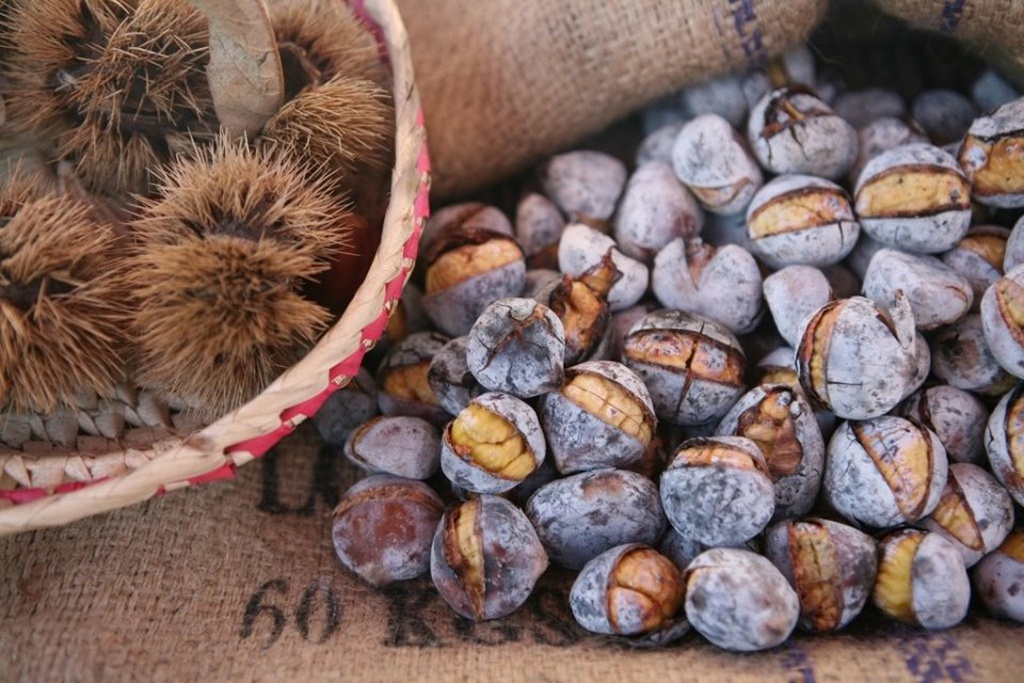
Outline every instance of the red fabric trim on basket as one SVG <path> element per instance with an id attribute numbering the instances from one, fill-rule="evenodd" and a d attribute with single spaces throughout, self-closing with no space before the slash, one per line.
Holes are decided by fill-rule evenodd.
<path id="1" fill-rule="evenodd" d="M 230 462 L 218 468 L 189 479 L 188 483 L 192 485 L 201 484 L 224 479 L 234 478 L 235 474 L 235 465 Z"/>
<path id="2" fill-rule="evenodd" d="M 4 491 L 0 491 L 0 499 L 7 500 L 15 504 L 21 504 L 30 502 L 57 493 L 65 493 L 78 490 L 107 479 L 107 477 L 103 477 L 89 482 L 71 482 L 59 485 L 52 490 L 40 488 L 8 490 Z"/>

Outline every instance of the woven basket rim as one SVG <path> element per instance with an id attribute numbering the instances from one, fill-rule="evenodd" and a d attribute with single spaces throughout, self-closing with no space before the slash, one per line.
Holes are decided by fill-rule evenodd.
<path id="1" fill-rule="evenodd" d="M 257 458 L 317 411 L 330 394 L 343 386 L 358 372 L 365 354 L 380 339 L 415 264 L 418 243 L 429 208 L 430 171 L 422 109 L 413 74 L 408 37 L 394 0 L 345 0 L 377 37 L 382 57 L 391 66 L 396 125 L 395 160 L 381 240 L 368 273 L 343 314 L 305 357 L 281 374 L 254 399 L 183 438 L 154 444 L 148 449 L 123 449 L 123 456 L 144 464 L 94 482 L 64 485 L 53 492 L 33 490 L 25 497 L 29 500 L 0 509 L 0 535 L 59 525 L 92 515 L 131 505 L 171 490 L 233 476 L 235 469 Z M 74 453 L 65 457 L 65 469 L 83 468 L 82 459 L 96 455 Z"/>

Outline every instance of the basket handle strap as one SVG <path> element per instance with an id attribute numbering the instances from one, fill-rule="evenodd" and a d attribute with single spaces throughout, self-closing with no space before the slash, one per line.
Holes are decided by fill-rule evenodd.
<path id="1" fill-rule="evenodd" d="M 215 109 L 222 128 L 232 137 L 253 136 L 261 130 L 268 119 L 281 108 L 284 98 L 284 77 L 273 29 L 263 0 L 189 0 L 207 18 L 209 29 L 209 63 L 207 75 Z"/>

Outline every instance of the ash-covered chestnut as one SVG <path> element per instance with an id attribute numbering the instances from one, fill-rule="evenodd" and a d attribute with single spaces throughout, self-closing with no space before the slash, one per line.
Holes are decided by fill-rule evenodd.
<path id="1" fill-rule="evenodd" d="M 538 410 L 549 450 L 558 470 L 563 474 L 607 467 L 630 468 L 641 460 L 653 438 L 656 420 L 648 390 L 638 375 L 623 364 L 612 361 L 590 361 L 573 366 L 566 371 L 562 387 L 542 397 Z"/>
<path id="2" fill-rule="evenodd" d="M 974 297 L 975 309 L 979 306 L 985 291 L 1003 275 L 1003 264 L 1005 259 L 1010 231 L 1000 226 L 992 225 L 979 225 L 971 228 L 962 240 L 954 247 L 942 255 L 942 261 L 966 279 L 970 284 Z"/>
<path id="3" fill-rule="evenodd" d="M 954 463 L 949 466 L 949 474 L 944 492 L 937 506 L 929 516 L 920 522 L 920 527 L 945 535 L 959 550 L 967 568 L 972 567 L 986 554 L 995 550 L 1005 539 L 1012 529 L 1014 518 L 1013 501 L 1006 489 L 990 474 L 979 466 L 967 463 Z"/>
<path id="4" fill-rule="evenodd" d="M 485 231 L 501 233 L 510 237 L 514 236 L 513 227 L 508 217 L 501 209 L 478 201 L 469 201 L 445 206 L 432 212 L 425 225 L 420 240 L 420 252 L 425 253 L 431 248 L 437 237 L 451 230 Z"/>
<path id="5" fill-rule="evenodd" d="M 985 68 L 973 82 L 970 90 L 972 99 L 981 112 L 989 112 L 1018 98 L 1020 94 L 1016 88 L 1011 84 L 996 70 L 992 68 Z"/>
<path id="6" fill-rule="evenodd" d="M 770 521 L 775 509 L 775 492 L 764 457 L 756 443 L 746 437 L 717 436 L 688 439 L 679 446 L 667 468 L 661 475 L 659 488 L 663 507 L 670 524 L 682 535 L 710 546 L 731 546 L 743 543 L 760 533 Z"/>
<path id="7" fill-rule="evenodd" d="M 438 403 L 448 414 L 455 415 L 466 407 L 471 399 L 487 391 L 480 385 L 470 370 L 466 358 L 466 351 L 469 337 L 464 335 L 449 341 L 436 352 L 430 362 L 427 375 L 428 382 Z"/>
<path id="8" fill-rule="evenodd" d="M 429 422 L 419 417 L 399 415 L 375 417 L 355 428 L 350 434 L 344 445 L 343 452 L 348 460 L 359 467 L 374 473 L 385 473 L 408 478 L 422 480 L 429 478 L 438 468 L 441 451 L 441 439 L 437 429 Z"/>
<path id="9" fill-rule="evenodd" d="M 985 449 L 992 472 L 1019 505 L 1024 506 L 1024 397 L 1024 384 L 1019 383 L 1004 395 L 994 409 L 986 425 L 985 440 Z"/>
<path id="10" fill-rule="evenodd" d="M 832 105 L 835 113 L 858 129 L 865 127 L 878 120 L 886 117 L 898 119 L 906 116 L 906 104 L 902 96 L 894 90 L 880 87 L 868 87 L 839 94 Z"/>
<path id="11" fill-rule="evenodd" d="M 793 265 L 780 269 L 763 279 L 763 296 L 780 336 L 791 346 L 795 347 L 800 342 L 800 324 L 807 318 L 834 298 L 830 283 L 822 271 L 812 266 L 800 265 Z"/>
<path id="12" fill-rule="evenodd" d="M 563 324 L 551 309 L 533 299 L 521 298 L 505 298 L 492 302 L 482 313 L 469 332 L 466 353 L 467 365 L 480 384 L 490 390 L 508 393 L 521 398 L 537 396 L 557 388 L 561 384 L 564 370 L 565 336 Z"/>
<path id="13" fill-rule="evenodd" d="M 777 568 L 766 558 L 746 550 L 730 548 L 713 548 L 702 553 L 693 560 L 684 572 L 685 586 L 685 615 L 695 630 L 716 646 L 729 651 L 747 652 L 767 649 L 784 643 L 796 627 L 800 614 L 800 602 L 797 594 Z"/>
<path id="14" fill-rule="evenodd" d="M 819 82 L 817 75 L 817 61 L 814 54 L 806 44 L 800 44 L 784 53 L 761 68 L 750 69 L 743 77 L 743 90 L 749 106 L 753 106 L 777 84 L 788 83 L 805 86 L 810 86 Z"/>
<path id="15" fill-rule="evenodd" d="M 312 420 L 320 436 L 327 445 L 337 448 L 341 448 L 352 429 L 375 416 L 378 411 L 378 391 L 372 375 L 366 368 L 361 367 L 355 376 L 343 386 L 330 395 L 318 411 L 313 415 Z"/>
<path id="16" fill-rule="evenodd" d="M 988 613 L 997 617 L 1024 623 L 1024 577 L 1024 528 L 1018 528 L 1011 533 L 997 550 L 985 556 L 975 567 L 973 573 L 973 584 L 975 588 L 975 594 Z"/>
<path id="17" fill-rule="evenodd" d="M 440 334 L 432 332 L 419 332 L 411 334 L 391 347 L 383 358 L 377 371 L 378 401 L 381 412 L 388 415 L 411 415 L 424 418 L 436 425 L 443 424 L 450 415 L 441 407 L 429 383 L 428 374 L 432 359 L 450 339 Z"/>
<path id="18" fill-rule="evenodd" d="M 673 114 L 675 118 L 650 127 L 647 126 L 648 114 L 650 107 L 641 110 L 641 114 L 644 119 L 645 131 L 649 130 L 636 150 L 634 161 L 636 167 L 655 161 L 672 165 L 672 149 L 684 122 L 678 113 Z"/>
<path id="19" fill-rule="evenodd" d="M 686 425 L 698 425 L 723 415 L 744 390 L 745 357 L 736 337 L 722 325 L 702 316 L 675 310 L 662 310 L 649 314 L 636 323 L 627 335 L 623 346 L 622 361 L 642 378 L 648 389 L 657 416 L 669 422 Z"/>
<path id="20" fill-rule="evenodd" d="M 675 174 L 670 164 L 654 161 L 639 166 L 630 178 L 615 216 L 613 227 L 613 236 L 620 250 L 626 255 L 650 265 L 659 250 L 672 240 L 678 238 L 688 239 L 697 236 L 702 229 L 704 220 L 703 212 L 692 195 Z"/>
<path id="21" fill-rule="evenodd" d="M 921 129 L 913 122 L 894 116 L 883 116 L 865 124 L 853 124 L 859 125 L 858 132 L 859 148 L 857 157 L 847 174 L 850 185 L 854 185 L 866 165 L 869 161 L 883 152 L 910 143 L 926 143 L 930 141 Z"/>
<path id="22" fill-rule="evenodd" d="M 522 250 L 511 236 L 497 231 L 461 224 L 454 224 L 442 230 L 424 253 L 426 268 L 423 304 L 425 312 L 437 329 L 451 336 L 464 335 L 490 302 L 499 298 L 519 295 L 523 287 L 526 267 Z"/>
<path id="23" fill-rule="evenodd" d="M 761 298 L 762 280 L 760 268 L 751 254 L 741 247 L 734 245 L 715 247 L 698 238 L 687 240 L 679 238 L 668 243 L 655 257 L 651 278 L 651 286 L 656 297 L 665 307 L 698 314 L 715 320 L 739 335 L 752 331 L 760 321 L 762 311 Z"/>
<path id="24" fill-rule="evenodd" d="M 1016 378 L 1024 378 L 1024 265 L 1014 267 L 1009 271 L 986 291 L 981 301 L 980 312 L 983 332 L 989 349 L 1000 366 Z"/>
<path id="25" fill-rule="evenodd" d="M 742 77 L 736 73 L 729 73 L 684 87 L 678 94 L 677 98 L 682 112 L 686 117 L 691 119 L 704 114 L 716 114 L 723 117 L 734 127 L 741 126 L 747 116 L 748 104 L 744 91 Z"/>
<path id="26" fill-rule="evenodd" d="M 461 488 L 478 493 L 500 493 L 511 489 L 523 481 L 540 466 L 546 455 L 545 439 L 536 414 L 527 403 L 511 395 L 498 392 L 487 392 L 475 398 L 445 427 L 441 440 L 440 464 L 443 471 L 450 481 Z"/>
<path id="27" fill-rule="evenodd" d="M 902 292 L 909 302 L 917 329 L 928 330 L 953 323 L 968 313 L 974 302 L 973 289 L 965 278 L 936 257 L 919 254 L 913 254 L 886 248 L 875 253 L 865 274 L 863 282 L 863 294 L 882 307 L 890 310 L 896 303 L 897 292 Z"/>
<path id="28" fill-rule="evenodd" d="M 984 456 L 984 430 L 990 414 L 982 402 L 969 392 L 946 384 L 941 384 L 917 391 L 909 397 L 898 407 L 897 414 L 918 421 L 937 435 L 945 450 L 950 461 L 982 464 Z"/>
<path id="29" fill-rule="evenodd" d="M 1016 266 L 1024 263 L 1024 214 L 1015 223 L 1007 239 L 1006 250 L 1004 255 L 1003 268 L 1003 272 L 1009 271 Z"/>
<path id="30" fill-rule="evenodd" d="M 545 296 L 547 292 L 554 288 L 563 276 L 560 272 L 552 268 L 534 268 L 526 271 L 524 286 L 521 296 L 523 297 L 536 298 Z"/>
<path id="31" fill-rule="evenodd" d="M 970 184 L 951 155 L 938 147 L 925 143 L 912 143 L 883 152 L 868 162 L 859 176 L 855 186 L 855 210 L 863 230 L 876 240 L 894 248 L 917 253 L 938 253 L 953 248 L 966 233 L 971 223 Z"/>
<path id="32" fill-rule="evenodd" d="M 829 410 L 846 419 L 866 419 L 887 413 L 916 388 L 915 384 L 918 380 L 918 358 L 913 316 L 905 297 L 899 293 L 892 308 L 887 311 L 865 297 L 853 297 L 830 302 L 804 321 L 797 351 L 797 373 L 805 394 L 815 406 Z"/>
<path id="33" fill-rule="evenodd" d="M 636 636 L 650 633 L 664 627 L 672 621 L 681 610 L 684 598 L 682 573 L 672 562 L 649 546 L 635 543 L 622 545 L 608 550 L 589 561 L 578 574 L 570 590 L 569 604 L 575 620 L 587 631 L 604 635 Z"/>
<path id="34" fill-rule="evenodd" d="M 828 444 L 822 489 L 826 499 L 846 520 L 878 528 L 888 528 L 907 523 L 914 523 L 930 514 L 937 506 L 944 490 L 948 474 L 948 460 L 944 449 L 935 434 L 922 425 L 904 418 L 886 415 L 869 420 L 844 422 L 839 425 Z"/>
<path id="35" fill-rule="evenodd" d="M 591 359 L 597 359 L 606 356 L 611 342 L 611 313 L 607 299 L 609 291 L 620 274 L 615 268 L 609 256 L 596 268 L 579 277 L 561 276 L 533 294 L 533 298 L 549 307 L 563 323 L 565 339 L 564 365 L 572 365 Z"/>
<path id="36" fill-rule="evenodd" d="M 332 534 L 335 551 L 341 563 L 368 583 L 380 587 L 396 581 L 410 579 L 426 574 L 429 568 L 431 542 L 444 510 L 443 502 L 431 488 L 422 482 L 379 473 L 359 481 L 345 492 L 333 513 Z"/>
<path id="37" fill-rule="evenodd" d="M 728 121 L 717 114 L 704 114 L 684 124 L 677 137 L 672 150 L 672 166 L 677 176 L 690 190 L 704 209 L 712 213 L 735 214 L 744 210 L 756 191 L 763 183 L 763 176 L 760 168 L 748 150 L 745 143 Z"/>
<path id="38" fill-rule="evenodd" d="M 774 519 L 782 519 L 804 515 L 810 511 L 818 495 L 824 468 L 825 445 L 817 419 L 809 403 L 793 388 L 783 385 L 761 385 L 753 388 L 741 397 L 722 419 L 716 430 L 716 435 L 745 437 L 753 441 L 760 449 L 766 462 L 768 473 L 774 484 L 775 506 Z"/>
<path id="39" fill-rule="evenodd" d="M 536 582 L 548 566 L 548 557 L 530 522 L 519 508 L 502 498 L 485 494 L 465 502 L 445 512 L 434 534 L 430 555 L 430 572 L 434 584 L 443 599 L 458 614 L 476 621 L 501 618 L 513 612 L 523 604 L 532 592 Z"/>
<path id="40" fill-rule="evenodd" d="M 555 480 L 539 488 L 528 500 L 524 509 L 553 562 L 577 571 L 594 557 L 613 547 L 628 543 L 655 544 L 665 529 L 666 521 L 657 488 L 647 477 L 629 471 L 609 468 L 583 472 Z"/>
<path id="41" fill-rule="evenodd" d="M 822 266 L 837 263 L 847 256 L 853 248 L 860 234 L 860 227 L 854 214 L 849 195 L 838 185 L 825 179 L 807 175 L 794 174 L 779 176 L 766 184 L 754 195 L 747 210 L 747 230 L 752 251 L 772 268 L 779 268 L 794 264 Z"/>
<path id="42" fill-rule="evenodd" d="M 962 139 L 974 120 L 980 113 L 974 103 L 966 96 L 953 90 L 942 88 L 933 88 L 919 93 L 914 99 L 911 109 L 911 117 L 925 132 L 933 143 L 940 146 L 958 142 Z"/>
<path id="43" fill-rule="evenodd" d="M 879 558 L 877 575 L 872 597 L 873 604 L 887 615 L 895 619 L 931 630 L 949 628 L 961 622 L 967 614 L 970 598 L 970 583 L 961 555 L 953 543 L 940 534 L 914 529 L 902 529 L 890 533 L 879 541 Z"/>
<path id="44" fill-rule="evenodd" d="M 752 107 L 747 125 L 747 136 L 756 157 L 763 167 L 776 174 L 796 173 L 813 175 L 829 179 L 837 179 L 843 176 L 855 160 L 858 142 L 855 128 L 839 116 L 809 89 L 802 86 L 786 86 L 769 91 Z"/>
<path id="45" fill-rule="evenodd" d="M 563 232 L 558 249 L 558 267 L 562 273 L 577 277 L 584 276 L 595 270 L 605 268 L 605 262 L 610 258 L 612 264 L 619 274 L 607 292 L 607 300 L 612 311 L 618 311 L 633 305 L 642 297 L 648 286 L 649 275 L 647 266 L 640 262 L 627 256 L 620 251 L 611 237 L 593 228 L 581 223 L 574 223 L 567 226 Z"/>
<path id="46" fill-rule="evenodd" d="M 592 150 L 574 150 L 553 156 L 544 163 L 540 170 L 540 181 L 544 194 L 554 202 L 571 221 L 606 221 L 611 217 L 627 180 L 627 169 L 623 163 L 609 154 Z"/>
<path id="47" fill-rule="evenodd" d="M 872 592 L 877 570 L 876 543 L 872 537 L 850 526 L 829 520 L 814 517 L 781 521 L 768 529 L 765 540 L 765 555 L 780 571 L 795 590 L 800 600 L 800 618 L 798 624 L 803 630 L 813 632 L 832 632 L 843 628 L 861 613 Z"/>
<path id="48" fill-rule="evenodd" d="M 934 375 L 954 387 L 988 396 L 998 396 L 1009 390 L 1017 380 L 998 363 L 990 348 L 984 334 L 981 316 L 977 314 L 968 314 L 952 325 L 937 329 L 929 338 L 932 360 L 931 370 Z"/>
<path id="49" fill-rule="evenodd" d="M 978 118 L 971 123 L 958 155 L 960 165 L 970 182 L 973 197 L 980 203 L 997 208 L 1024 208 L 1024 154 L 1020 153 L 1024 141 L 1024 98 L 1019 98 L 1000 107 L 990 114 Z"/>
<path id="50" fill-rule="evenodd" d="M 553 268 L 557 266 L 557 246 L 567 222 L 556 205 L 548 198 L 538 192 L 529 192 L 522 197 L 517 204 L 515 218 L 515 236 L 525 255 L 528 265 L 532 268 Z"/>

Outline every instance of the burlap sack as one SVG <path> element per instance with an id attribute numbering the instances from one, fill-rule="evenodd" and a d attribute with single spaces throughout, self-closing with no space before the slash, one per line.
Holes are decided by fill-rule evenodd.
<path id="1" fill-rule="evenodd" d="M 950 631 L 930 633 L 864 614 L 848 631 L 829 637 L 795 636 L 781 648 L 753 655 L 728 654 L 712 647 L 693 632 L 668 649 L 641 652 L 616 641 L 586 634 L 574 624 L 566 603 L 570 575 L 552 569 L 523 609 L 498 622 L 476 624 L 457 617 L 436 594 L 428 578 L 377 591 L 348 575 L 334 557 L 330 536 L 331 508 L 355 472 L 320 447 L 308 422 L 261 461 L 241 470 L 237 479 L 156 498 L 137 506 L 55 528 L 0 539 L 0 681 L 203 680 L 309 681 L 314 680 L 397 681 L 726 681 L 733 683 L 772 681 L 1017 681 L 1024 665 L 1023 628 L 972 614 L 966 623 Z"/>
<path id="2" fill-rule="evenodd" d="M 827 0 L 620 0 L 614 3 L 585 0 L 397 0 L 410 35 L 417 81 L 423 100 L 434 171 L 434 197 L 447 198 L 479 189 L 507 176 L 547 154 L 566 147 L 641 106 L 686 84 L 734 69 L 755 65 L 803 40 L 824 14 Z"/>
<path id="3" fill-rule="evenodd" d="M 1019 0 L 874 0 L 879 7 L 887 13 L 916 25 L 951 35 L 966 41 L 981 52 L 983 56 L 1018 83 L 1024 85 L 1024 3 Z"/>

